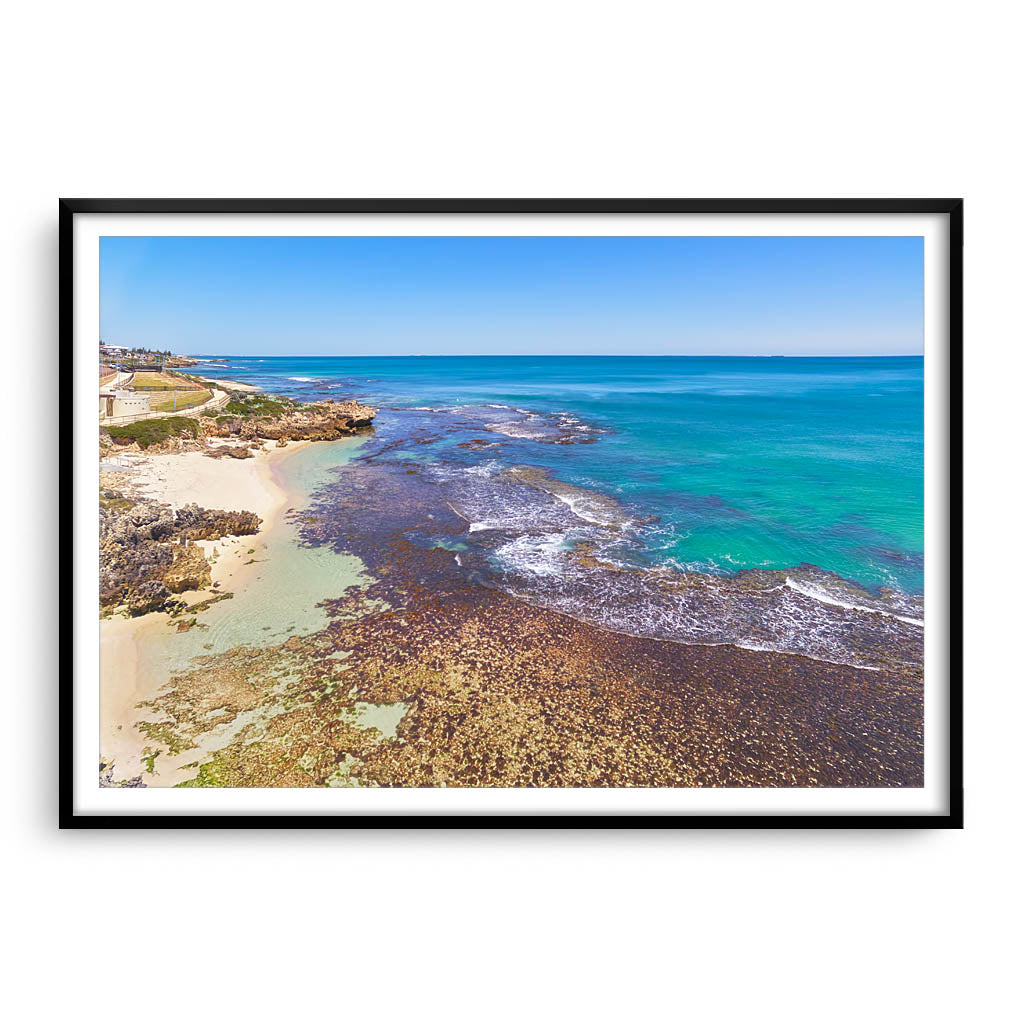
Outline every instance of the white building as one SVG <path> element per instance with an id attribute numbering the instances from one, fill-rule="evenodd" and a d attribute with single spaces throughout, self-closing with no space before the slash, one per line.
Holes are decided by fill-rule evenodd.
<path id="1" fill-rule="evenodd" d="M 142 415 L 150 413 L 150 395 L 124 389 L 111 389 L 100 392 L 100 416 L 106 418 L 113 418 Z"/>

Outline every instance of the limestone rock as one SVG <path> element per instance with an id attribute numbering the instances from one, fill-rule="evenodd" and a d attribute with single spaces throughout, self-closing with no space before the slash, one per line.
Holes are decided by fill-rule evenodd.
<path id="1" fill-rule="evenodd" d="M 245 511 L 210 510 L 191 504 L 175 511 L 150 499 L 137 499 L 130 506 L 112 495 L 104 497 L 100 509 L 100 602 L 103 609 L 113 608 L 144 583 L 163 580 L 170 574 L 169 586 L 176 591 L 209 585 L 210 573 L 209 564 L 198 547 L 174 547 L 185 540 L 216 540 L 228 535 L 250 535 L 258 531 L 262 520 L 254 513 Z"/>
<path id="2" fill-rule="evenodd" d="M 133 616 L 141 615 L 153 611 L 160 610 L 170 595 L 170 591 L 164 583 L 154 580 L 149 580 L 139 584 L 129 592 L 127 601 L 129 614 Z"/>
<path id="3" fill-rule="evenodd" d="M 202 419 L 201 428 L 207 437 L 238 437 L 243 440 L 253 440 L 257 437 L 279 442 L 293 440 L 332 440 L 351 435 L 369 427 L 377 413 L 376 409 L 354 401 L 326 401 L 294 405 L 276 417 L 237 415 Z"/>
<path id="4" fill-rule="evenodd" d="M 212 581 L 210 565 L 200 548 L 193 544 L 176 549 L 172 564 L 165 572 L 163 578 L 164 583 L 171 593 L 181 593 L 187 590 L 198 590 L 210 585 Z"/>

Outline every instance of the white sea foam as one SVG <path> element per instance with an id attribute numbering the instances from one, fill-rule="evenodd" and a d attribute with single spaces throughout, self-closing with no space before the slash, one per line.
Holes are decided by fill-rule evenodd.
<path id="1" fill-rule="evenodd" d="M 557 492 L 548 492 L 553 493 L 553 497 L 565 504 L 577 518 L 599 526 L 616 526 L 621 525 L 621 520 L 612 518 L 608 515 L 603 502 L 589 499 L 584 495 L 578 494 L 568 494 Z"/>
<path id="2" fill-rule="evenodd" d="M 728 552 L 715 555 L 713 563 L 680 558 L 685 532 L 674 527 L 629 518 L 629 510 L 596 488 L 573 486 L 533 466 L 509 466 L 497 458 L 469 465 L 439 461 L 423 467 L 453 511 L 465 521 L 469 555 L 459 564 L 490 567 L 490 584 L 518 597 L 619 633 L 692 644 L 730 644 L 751 650 L 774 651 L 877 671 L 884 665 L 920 665 L 922 617 L 919 598 L 884 588 L 876 593 L 809 565 L 778 572 L 770 569 L 730 572 L 745 567 Z M 521 421 L 475 407 L 463 407 L 469 417 L 504 433 L 530 435 L 573 427 L 567 419 L 526 413 Z M 678 561 L 654 553 L 675 547 Z"/>
<path id="3" fill-rule="evenodd" d="M 925 624 L 923 620 L 902 615 L 882 608 L 863 605 L 843 600 L 823 588 L 804 581 L 796 581 L 787 576 L 785 583 L 788 587 L 805 596 L 820 602 L 845 609 L 889 616 L 907 624 L 922 628 Z"/>
<path id="4" fill-rule="evenodd" d="M 523 421 L 506 423 L 487 423 L 483 425 L 484 429 L 510 437 L 519 439 L 534 440 L 543 438 L 550 433 L 550 429 L 537 419 L 531 418 Z"/>
<path id="5" fill-rule="evenodd" d="M 497 548 L 493 555 L 500 565 L 518 572 L 530 574 L 534 576 L 555 576 L 561 574 L 563 567 L 566 536 L 561 533 L 535 535 L 523 535 Z"/>

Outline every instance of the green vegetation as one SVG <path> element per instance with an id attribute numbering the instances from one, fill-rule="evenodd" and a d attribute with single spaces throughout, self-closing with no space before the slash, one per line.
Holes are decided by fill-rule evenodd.
<path id="1" fill-rule="evenodd" d="M 159 745 L 166 746 L 169 756 L 175 756 L 188 747 L 188 740 L 176 733 L 171 722 L 154 723 L 145 721 L 135 722 L 135 727 L 148 739 Z"/>
<path id="2" fill-rule="evenodd" d="M 230 401 L 224 407 L 226 412 L 240 416 L 278 417 L 294 408 L 298 403 L 285 397 L 259 393 L 247 395 L 242 395 L 235 393 Z"/>
<path id="3" fill-rule="evenodd" d="M 123 439 L 125 443 L 136 442 L 144 449 L 173 437 L 197 437 L 199 433 L 199 425 L 196 419 L 172 416 L 164 418 L 144 420 L 122 426 L 111 426 L 106 428 L 110 436 L 116 441 Z"/>
<path id="4" fill-rule="evenodd" d="M 233 781 L 230 775 L 230 767 L 218 763 L 219 755 L 215 754 L 212 760 L 200 766 L 198 774 L 194 779 L 177 783 L 174 788 L 211 788 L 230 787 Z"/>
<path id="5" fill-rule="evenodd" d="M 122 497 L 120 498 L 108 498 L 101 496 L 99 500 L 100 506 L 111 511 L 120 512 L 124 512 L 129 510 L 135 505 L 135 501 L 131 499 Z"/>

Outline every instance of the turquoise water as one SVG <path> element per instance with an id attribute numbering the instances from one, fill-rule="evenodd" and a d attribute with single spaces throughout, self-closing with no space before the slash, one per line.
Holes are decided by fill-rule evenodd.
<path id="1" fill-rule="evenodd" d="M 408 542 L 451 550 L 457 570 L 476 582 L 618 632 L 690 643 L 726 643 L 869 667 L 921 664 L 923 637 L 923 359 L 917 358 L 411 357 L 391 358 L 238 358 L 202 370 L 307 399 L 355 397 L 380 408 L 373 434 L 360 449 L 358 473 L 324 486 L 315 495 L 318 506 L 344 508 L 352 489 L 391 482 L 436 512 L 405 529 Z M 440 537 L 436 525 L 444 519 L 453 523 Z"/>
<path id="2" fill-rule="evenodd" d="M 232 358 L 222 373 L 304 398 L 351 395 L 384 407 L 428 407 L 439 412 L 502 405 L 565 419 L 565 414 L 598 432 L 594 444 L 539 444 L 503 436 L 502 460 L 546 467 L 564 481 L 615 497 L 639 517 L 658 517 L 648 530 L 643 558 L 684 568 L 727 574 L 742 569 L 782 569 L 809 563 L 870 588 L 889 586 L 914 595 L 923 591 L 923 362 L 922 358 L 505 357 L 285 358 Z M 384 411 L 378 421 L 378 432 L 401 430 Z M 464 453 L 451 451 L 448 457 L 479 462 L 488 452 Z M 544 421 L 527 419 L 523 433 Z"/>

